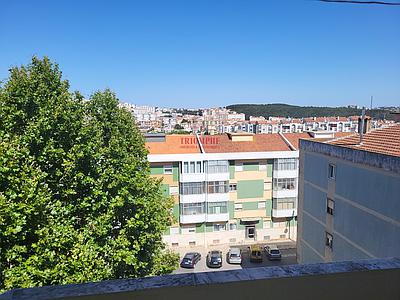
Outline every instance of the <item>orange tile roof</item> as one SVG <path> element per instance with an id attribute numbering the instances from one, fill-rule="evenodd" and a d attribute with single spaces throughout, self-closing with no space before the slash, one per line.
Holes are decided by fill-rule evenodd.
<path id="1" fill-rule="evenodd" d="M 338 139 L 327 142 L 327 143 L 339 146 L 344 147 L 361 150 L 395 156 L 400 157 L 400 122 L 390 126 L 383 127 L 369 132 L 364 135 L 362 145 L 359 145 L 359 135 L 355 134 L 348 137 Z"/>
<path id="2" fill-rule="evenodd" d="M 226 133 L 222 135 L 200 136 L 200 137 L 205 153 L 218 153 L 241 152 L 256 152 L 279 151 L 292 151 L 279 134 L 261 134 L 253 135 L 253 141 L 232 141 Z M 195 135 L 166 135 L 166 140 L 163 142 L 146 142 L 146 146 L 149 151 L 149 154 L 179 154 L 200 153 L 200 149 Z"/>
<path id="3" fill-rule="evenodd" d="M 219 141 L 215 144 L 207 144 L 203 143 L 203 146 L 206 153 L 219 153 L 242 152 L 256 152 L 279 151 L 288 151 L 292 150 L 289 147 L 279 135 L 280 134 L 257 134 L 253 136 L 253 141 L 233 141 L 226 135 L 219 135 L 215 136 Z"/>
<path id="4" fill-rule="evenodd" d="M 297 149 L 299 149 L 299 140 L 303 138 L 311 138 L 309 134 L 306 132 L 302 133 L 283 133 L 284 137 L 289 141 L 291 145 L 295 147 Z"/>
<path id="5" fill-rule="evenodd" d="M 148 150 L 149 150 L 149 154 L 181 154 L 196 153 L 200 153 L 200 149 L 195 135 L 166 135 L 166 139 L 165 142 L 146 142 L 145 144 Z"/>
<path id="6" fill-rule="evenodd" d="M 329 141 L 335 138 L 339 138 L 347 136 L 354 134 L 355 133 L 349 132 L 335 132 L 334 134 L 334 138 L 315 138 L 311 137 L 309 133 L 305 132 L 301 133 L 283 133 L 284 136 L 291 144 L 293 146 L 297 149 L 299 149 L 299 145 L 300 139 L 310 139 L 322 142 Z"/>

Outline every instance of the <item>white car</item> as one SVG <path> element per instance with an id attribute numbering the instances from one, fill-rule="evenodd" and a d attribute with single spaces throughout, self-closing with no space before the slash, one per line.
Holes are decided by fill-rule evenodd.
<path id="1" fill-rule="evenodd" d="M 228 263 L 233 264 L 240 264 L 242 263 L 242 259 L 241 250 L 238 248 L 232 248 L 228 251 L 227 256 Z"/>

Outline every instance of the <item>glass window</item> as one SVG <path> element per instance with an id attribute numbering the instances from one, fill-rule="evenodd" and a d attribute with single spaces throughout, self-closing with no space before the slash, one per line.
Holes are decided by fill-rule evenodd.
<path id="1" fill-rule="evenodd" d="M 229 187 L 229 191 L 237 191 L 237 184 L 236 183 L 234 184 L 230 184 Z"/>
<path id="2" fill-rule="evenodd" d="M 332 234 L 331 234 L 327 232 L 326 233 L 326 238 L 325 245 L 331 249 L 332 249 L 333 245 L 333 238 Z"/>
<path id="3" fill-rule="evenodd" d="M 328 198 L 327 199 L 327 213 L 331 215 L 333 215 L 334 209 L 334 201 L 332 199 Z"/>
<path id="4" fill-rule="evenodd" d="M 229 226 L 229 230 L 236 230 L 237 228 L 237 224 L 235 223 L 230 223 Z"/>
<path id="5" fill-rule="evenodd" d="M 295 170 L 297 169 L 297 165 L 298 159 L 296 158 L 280 158 L 274 160 L 274 170 Z"/>
<path id="6" fill-rule="evenodd" d="M 229 189 L 228 181 L 209 181 L 211 182 L 207 182 L 207 192 L 210 193 L 226 193 L 230 190 Z"/>
<path id="7" fill-rule="evenodd" d="M 285 190 L 295 190 L 297 187 L 297 182 L 296 178 L 274 178 L 274 183 L 273 187 L 274 191 Z"/>
<path id="8" fill-rule="evenodd" d="M 221 214 L 226 213 L 228 212 L 227 207 L 227 202 L 208 202 L 207 205 L 207 213 L 210 214 Z"/>
<path id="9" fill-rule="evenodd" d="M 273 198 L 273 201 L 272 206 L 273 204 L 273 209 L 280 210 L 296 209 L 297 198 L 295 197 L 291 197 L 289 198 Z"/>
<path id="10" fill-rule="evenodd" d="M 264 209 L 266 206 L 266 202 L 264 201 L 260 202 L 258 202 L 258 209 Z"/>
<path id="11" fill-rule="evenodd" d="M 195 162 L 190 162 L 190 173 L 193 173 L 191 174 L 195 173 Z"/>
<path id="12" fill-rule="evenodd" d="M 188 183 L 180 183 L 180 194 L 185 195 L 198 194 L 202 194 L 205 192 L 204 183 L 205 182 L 190 182 Z"/>
<path id="13" fill-rule="evenodd" d="M 173 174 L 173 170 L 172 165 L 165 165 L 164 168 L 164 174 Z"/>
<path id="14" fill-rule="evenodd" d="M 335 179 L 336 171 L 336 166 L 333 164 L 329 164 L 328 171 L 328 177 L 331 179 Z"/>
<path id="15" fill-rule="evenodd" d="M 183 173 L 189 173 L 189 163 L 188 162 L 184 162 L 183 165 Z"/>
<path id="16" fill-rule="evenodd" d="M 224 224 L 214 224 L 213 229 L 214 227 L 214 231 L 225 231 L 226 229 L 226 225 Z"/>
<path id="17" fill-rule="evenodd" d="M 201 161 L 197 161 L 196 164 L 196 173 L 202 173 L 202 162 Z"/>
<path id="18" fill-rule="evenodd" d="M 264 190 L 266 190 L 267 191 L 272 189 L 272 182 L 264 182 Z"/>
<path id="19" fill-rule="evenodd" d="M 205 203 L 203 202 L 201 203 L 186 203 L 180 204 L 180 214 L 183 215 L 191 215 L 204 214 L 205 212 Z"/>
<path id="20" fill-rule="evenodd" d="M 218 160 L 214 161 L 208 161 L 207 164 L 207 173 L 213 174 L 214 173 L 226 173 L 228 172 L 229 162 L 224 160 Z"/>
<path id="21" fill-rule="evenodd" d="M 237 211 L 242 210 L 243 206 L 242 203 L 235 203 L 234 206 L 234 210 Z"/>

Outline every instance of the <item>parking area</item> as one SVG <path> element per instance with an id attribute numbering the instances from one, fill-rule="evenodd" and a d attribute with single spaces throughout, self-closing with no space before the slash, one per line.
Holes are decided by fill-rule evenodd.
<path id="1" fill-rule="evenodd" d="M 213 247 L 209 249 L 193 249 L 186 251 L 188 252 L 195 251 L 201 253 L 201 260 L 196 264 L 194 269 L 188 269 L 179 267 L 174 273 L 176 274 L 183 273 L 201 272 L 220 271 L 250 268 L 270 266 L 289 265 L 297 263 L 296 258 L 296 249 L 291 245 L 280 248 L 280 250 L 283 258 L 279 261 L 269 261 L 266 254 L 263 250 L 263 262 L 250 262 L 249 256 L 250 254 L 248 246 L 231 246 L 242 250 L 242 264 L 240 265 L 229 264 L 227 261 L 227 253 L 230 247 Z M 211 250 L 221 250 L 223 260 L 221 268 L 210 268 L 206 266 L 206 260 L 207 252 Z M 183 251 L 179 258 L 183 259 L 184 254 Z"/>

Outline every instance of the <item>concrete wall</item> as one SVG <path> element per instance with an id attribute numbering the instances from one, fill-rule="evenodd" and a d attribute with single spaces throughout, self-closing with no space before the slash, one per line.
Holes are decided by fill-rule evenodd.
<path id="1" fill-rule="evenodd" d="M 330 150 L 328 146 L 337 147 L 325 144 L 321 148 L 312 146 L 307 142 L 305 149 L 300 149 L 299 197 L 298 220 L 298 259 L 302 264 L 321 260 L 328 261 L 400 256 L 400 175 L 393 168 L 385 169 L 376 166 L 383 166 L 388 161 L 394 161 L 385 156 L 380 163 L 378 155 L 373 155 L 374 161 L 370 163 L 364 163 L 354 162 L 354 158 L 361 158 L 347 151 L 342 153 L 341 150 Z M 326 212 L 327 197 L 333 199 L 335 204 L 333 217 Z M 334 164 L 336 168 L 336 176 L 334 180 L 328 178 L 328 164 Z M 325 246 L 326 231 L 333 235 L 333 249 Z M 369 156 L 364 154 L 364 158 Z"/>
<path id="2" fill-rule="evenodd" d="M 352 261 L 322 264 L 256 268 L 218 272 L 193 273 L 133 279 L 114 280 L 73 285 L 55 286 L 13 290 L 0 296 L 0 299 L 104 299 L 114 299 L 118 300 L 127 299 L 149 299 L 154 300 L 161 299 L 188 300 L 226 300 L 239 299 L 243 300 L 266 299 L 294 299 L 298 300 L 321 299 L 327 300 L 334 299 L 353 299 L 374 300 L 378 299 L 395 300 L 400 299 L 400 259 L 387 259 L 383 260 Z"/>

